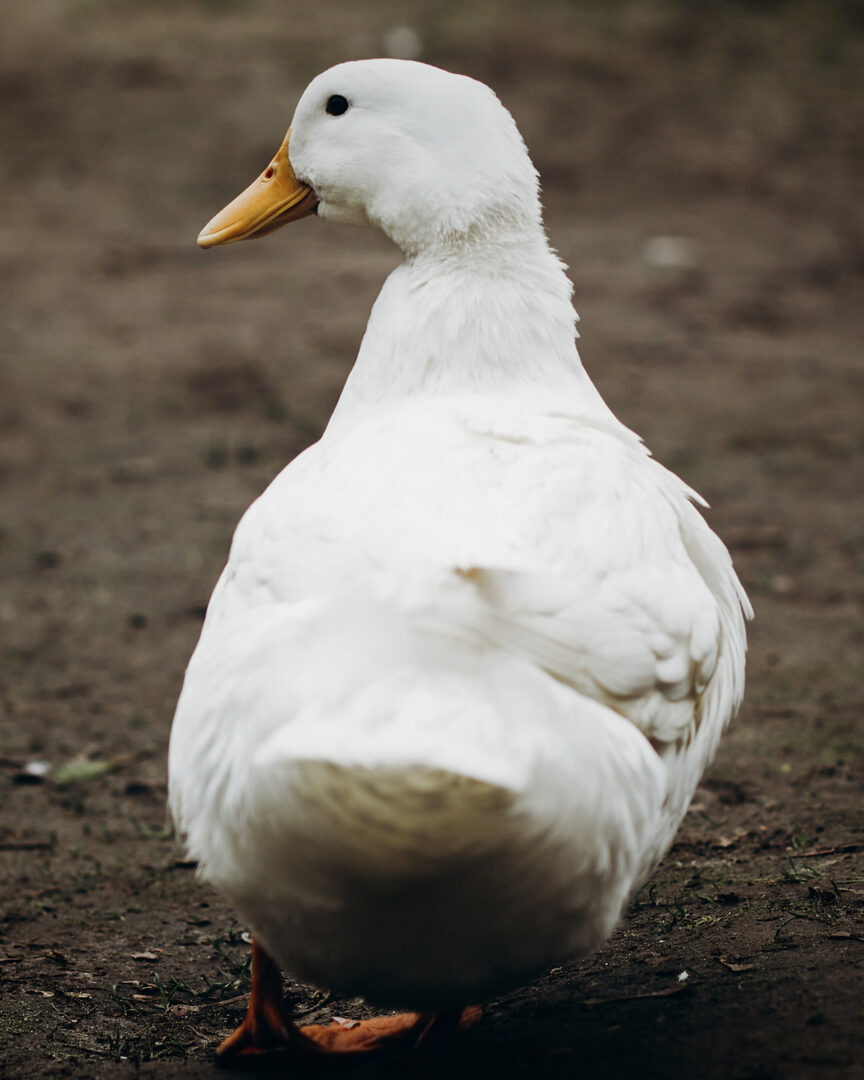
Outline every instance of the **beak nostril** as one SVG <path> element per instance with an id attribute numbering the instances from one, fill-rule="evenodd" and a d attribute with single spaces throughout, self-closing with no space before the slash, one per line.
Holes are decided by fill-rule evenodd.
<path id="1" fill-rule="evenodd" d="M 275 167 L 271 165 L 267 169 L 264 174 L 264 178 L 269 180 L 274 176 L 276 171 Z"/>

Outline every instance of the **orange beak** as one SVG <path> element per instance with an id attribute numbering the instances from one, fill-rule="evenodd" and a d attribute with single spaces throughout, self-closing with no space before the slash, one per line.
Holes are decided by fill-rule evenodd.
<path id="1" fill-rule="evenodd" d="M 199 234 L 197 242 L 202 249 L 265 235 L 288 223 L 314 213 L 318 201 L 312 189 L 297 180 L 289 160 L 288 149 L 291 132 L 289 128 L 282 144 L 269 165 L 255 181 L 212 219 Z"/>

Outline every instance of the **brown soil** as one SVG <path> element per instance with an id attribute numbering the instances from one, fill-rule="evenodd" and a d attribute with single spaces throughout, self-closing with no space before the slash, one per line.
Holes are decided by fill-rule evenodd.
<path id="1" fill-rule="evenodd" d="M 266 163 L 308 78 L 335 61 L 383 52 L 385 33 L 408 18 L 397 2 L 281 5 L 274 0 L 190 0 L 186 3 L 30 0 L 4 14 L 1 59 L 3 362 L 0 447 L 2 594 L 0 1033 L 2 1077 L 213 1077 L 212 1049 L 243 1015 L 248 949 L 229 909 L 185 868 L 165 824 L 165 748 L 174 702 L 207 600 L 240 512 L 286 461 L 320 432 L 356 350 L 372 298 L 397 256 L 382 236 L 305 221 L 269 240 L 203 255 L 193 244 L 200 225 Z M 863 518 L 861 514 L 862 144 L 856 114 L 864 68 L 864 18 L 859 2 L 740 2 L 427 3 L 410 13 L 428 60 L 490 81 L 516 116 L 543 174 L 550 235 L 572 269 L 586 364 L 614 410 L 715 506 L 710 521 L 729 543 L 755 605 L 748 698 L 667 859 L 611 940 L 595 955 L 497 1003 L 457 1047 L 357 1068 L 358 1075 L 753 1078 L 864 1076 L 860 1009 L 864 960 L 861 687 Z M 310 1019 L 362 1014 L 362 1007 L 292 984 L 289 997 Z M 655 235 L 690 237 L 689 265 L 651 266 L 644 244 Z"/>

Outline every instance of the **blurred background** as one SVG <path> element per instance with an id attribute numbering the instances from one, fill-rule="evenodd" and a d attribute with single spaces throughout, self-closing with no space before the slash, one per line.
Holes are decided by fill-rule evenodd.
<path id="1" fill-rule="evenodd" d="M 0 50 L 0 380 L 0 691 L 0 972 L 10 991 L 0 999 L 0 1036 L 13 1076 L 122 1076 L 143 1062 L 148 1075 L 209 1075 L 211 1049 L 242 1012 L 247 947 L 220 901 L 193 883 L 164 825 L 164 750 L 184 667 L 239 514 L 287 461 L 321 433 L 355 355 L 374 296 L 399 255 L 381 234 L 304 221 L 266 241 L 202 254 L 194 245 L 199 228 L 267 164 L 309 79 L 343 59 L 390 55 L 427 61 L 490 83 L 517 120 L 542 177 L 550 238 L 572 270 L 585 366 L 615 412 L 714 506 L 709 520 L 729 545 L 755 605 L 748 700 L 661 876 L 604 952 L 501 1004 L 470 1042 L 465 1074 L 572 1074 L 664 1074 L 671 1067 L 713 1076 L 849 1075 L 861 1034 L 846 979 L 860 967 L 861 779 L 862 363 L 864 5 L 856 0 L 637 0 L 322 3 L 309 6 L 265 0 L 30 0 L 5 12 Z M 691 972 L 689 994 L 663 996 L 683 968 Z M 293 990 L 302 1002 L 326 1010 L 311 991 Z"/>

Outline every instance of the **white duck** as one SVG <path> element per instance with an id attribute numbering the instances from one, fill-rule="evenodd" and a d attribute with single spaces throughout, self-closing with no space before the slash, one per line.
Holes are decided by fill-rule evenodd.
<path id="1" fill-rule="evenodd" d="M 284 470 L 242 518 L 188 670 L 173 727 L 169 761 L 171 810 L 204 877 L 227 896 L 255 932 L 253 992 L 246 1021 L 220 1048 L 225 1056 L 285 1046 L 300 1052 L 367 1051 L 393 1035 L 417 1037 L 472 1018 L 462 1007 L 521 984 L 597 946 L 614 927 L 628 899 L 665 852 L 743 690 L 747 602 L 725 549 L 692 504 L 700 498 L 656 462 L 604 404 L 577 358 L 570 283 L 544 234 L 536 173 L 512 118 L 489 88 L 475 80 L 404 60 L 342 63 L 316 78 L 302 96 L 285 141 L 265 173 L 201 232 L 202 248 L 261 235 L 310 212 L 327 221 L 380 227 L 405 253 L 376 301 L 356 363 L 324 436 Z M 421 1012 L 298 1030 L 282 1007 L 280 968 L 337 991 Z"/>

